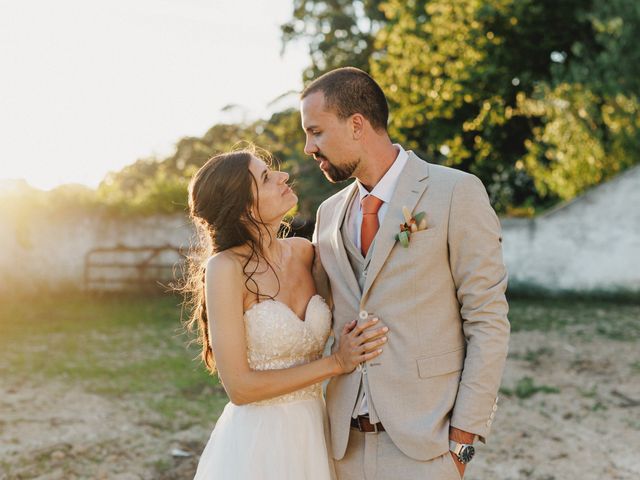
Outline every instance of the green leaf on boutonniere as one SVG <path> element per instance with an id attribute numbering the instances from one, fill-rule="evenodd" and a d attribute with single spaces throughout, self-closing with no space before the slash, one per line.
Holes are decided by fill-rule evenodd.
<path id="1" fill-rule="evenodd" d="M 418 226 L 425 217 L 426 217 L 426 212 L 422 211 L 422 212 L 417 213 L 414 218 L 417 225 L 418 223 Z"/>
<path id="2" fill-rule="evenodd" d="M 398 239 L 398 240 L 401 244 L 405 248 L 409 246 L 409 232 L 407 231 L 402 231 L 397 235 Z"/>

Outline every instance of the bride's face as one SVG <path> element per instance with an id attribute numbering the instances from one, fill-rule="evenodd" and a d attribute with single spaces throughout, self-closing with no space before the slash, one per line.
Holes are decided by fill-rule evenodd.
<path id="1" fill-rule="evenodd" d="M 254 198 L 257 199 L 253 208 L 255 217 L 265 223 L 279 223 L 284 215 L 296 205 L 298 198 L 291 188 L 286 183 L 289 177 L 288 173 L 273 170 L 268 167 L 263 160 L 253 156 L 249 166 L 250 172 L 256 181 L 258 192 L 254 191 Z"/>

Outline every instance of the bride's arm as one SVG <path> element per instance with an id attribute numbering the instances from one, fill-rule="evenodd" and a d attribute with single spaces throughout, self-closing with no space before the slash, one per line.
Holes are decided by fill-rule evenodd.
<path id="1" fill-rule="evenodd" d="M 223 253 L 215 256 L 210 259 L 206 269 L 205 286 L 209 333 L 215 358 L 219 376 L 231 401 L 235 404 L 241 405 L 271 398 L 295 391 L 322 381 L 331 377 L 353 371 L 358 364 L 378 356 L 385 341 L 383 329 L 377 329 L 369 332 L 365 330 L 375 324 L 375 319 L 354 328 L 355 321 L 345 327 L 339 348 L 334 354 L 306 364 L 284 369 L 259 371 L 251 370 L 248 364 L 245 331 L 243 318 L 242 273 L 240 264 Z"/>

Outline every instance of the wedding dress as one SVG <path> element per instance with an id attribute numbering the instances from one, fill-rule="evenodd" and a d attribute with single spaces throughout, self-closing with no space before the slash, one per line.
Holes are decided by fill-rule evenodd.
<path id="1" fill-rule="evenodd" d="M 218 420 L 200 459 L 194 480 L 329 480 L 334 478 L 333 464 L 328 452 L 328 425 L 321 384 L 314 385 L 277 397 L 244 405 L 227 404 Z M 282 369 L 310 362 L 321 357 L 330 330 L 331 312 L 321 296 L 315 295 L 309 300 L 303 320 L 285 304 L 276 300 L 265 300 L 254 305 L 244 313 L 249 367 L 255 370 Z"/>

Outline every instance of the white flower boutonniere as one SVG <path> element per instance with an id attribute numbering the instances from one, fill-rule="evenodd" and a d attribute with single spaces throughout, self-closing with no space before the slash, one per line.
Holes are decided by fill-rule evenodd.
<path id="1" fill-rule="evenodd" d="M 424 211 L 418 212 L 415 216 L 411 216 L 409 209 L 405 206 L 403 206 L 402 210 L 405 222 L 400 225 L 400 232 L 395 237 L 396 241 L 399 241 L 403 247 L 407 248 L 409 244 L 410 235 L 415 232 L 427 229 L 426 213 Z"/>

